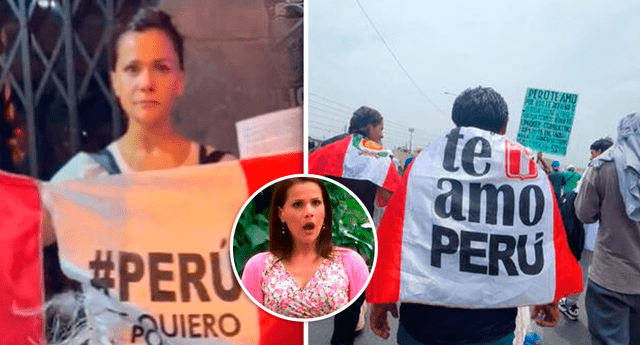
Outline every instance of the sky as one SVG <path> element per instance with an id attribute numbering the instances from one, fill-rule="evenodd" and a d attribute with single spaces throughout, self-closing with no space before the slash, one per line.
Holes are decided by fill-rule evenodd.
<path id="1" fill-rule="evenodd" d="M 396 2 L 377 0 L 343 0 L 339 1 L 310 1 L 306 2 L 308 33 L 308 81 L 309 137 L 327 138 L 344 132 L 353 111 L 364 104 L 380 111 L 385 121 L 384 145 L 391 148 L 408 144 L 410 137 L 409 128 L 416 128 L 411 137 L 412 147 L 425 146 L 454 126 L 450 115 L 455 96 L 470 87 L 491 86 L 504 97 L 509 109 L 508 137 L 516 140 L 527 87 L 579 94 L 566 157 L 544 154 L 546 158 L 559 159 L 563 165 L 586 166 L 589 160 L 589 147 L 593 141 L 606 136 L 616 137 L 617 122 L 624 116 L 640 110 L 640 0 L 610 2 L 598 0 L 536 1 L 464 1 L 460 0 L 434 1 L 415 0 Z"/>

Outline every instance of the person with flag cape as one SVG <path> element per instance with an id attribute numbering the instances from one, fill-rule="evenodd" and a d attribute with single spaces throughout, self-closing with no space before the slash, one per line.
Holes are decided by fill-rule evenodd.
<path id="1" fill-rule="evenodd" d="M 390 154 L 382 145 L 384 126 L 382 115 L 375 109 L 366 106 L 362 106 L 353 113 L 351 118 L 347 136 L 343 134 L 327 140 L 328 144 L 310 154 L 308 160 L 309 173 L 326 176 L 342 184 L 349 189 L 363 202 L 369 213 L 373 216 L 376 208 L 384 207 L 399 184 L 400 178 Z M 355 336 L 358 320 L 364 300 L 364 294 L 358 300 L 334 318 L 334 330 L 331 342 L 332 345 L 352 344 Z"/>
<path id="2" fill-rule="evenodd" d="M 378 239 L 381 244 L 376 268 L 367 290 L 367 301 L 373 304 L 370 325 L 374 333 L 385 339 L 389 336 L 388 312 L 398 318 L 396 302 L 400 301 L 398 344 L 512 344 L 518 306 L 534 305 L 532 316 L 537 324 L 548 327 L 557 325 L 561 317 L 556 304 L 563 297 L 582 290 L 580 267 L 568 248 L 560 214 L 548 179 L 532 158 L 528 150 L 505 137 L 508 119 L 508 110 L 505 100 L 491 88 L 478 87 L 466 90 L 455 99 L 451 117 L 457 127 L 438 139 L 416 157 L 390 201 L 378 230 Z"/>
<path id="3" fill-rule="evenodd" d="M 308 161 L 309 173 L 329 177 L 343 184 L 353 191 L 361 200 L 372 216 L 376 199 L 381 200 L 384 205 L 400 182 L 400 177 L 391 158 L 391 153 L 383 147 L 381 143 L 384 129 L 383 117 L 377 110 L 363 105 L 355 111 L 351 119 L 347 135 L 340 135 L 338 140 L 329 139 L 327 144 L 309 155 Z"/>

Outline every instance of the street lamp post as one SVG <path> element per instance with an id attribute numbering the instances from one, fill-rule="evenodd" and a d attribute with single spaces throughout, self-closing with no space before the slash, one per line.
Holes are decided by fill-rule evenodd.
<path id="1" fill-rule="evenodd" d="M 415 129 L 416 128 L 409 128 L 410 135 L 409 148 L 409 152 L 411 152 L 412 146 L 412 135 Z"/>

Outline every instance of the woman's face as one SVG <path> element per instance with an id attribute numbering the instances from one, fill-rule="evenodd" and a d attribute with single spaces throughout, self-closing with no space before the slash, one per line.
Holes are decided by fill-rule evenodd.
<path id="1" fill-rule="evenodd" d="M 286 199 L 284 205 L 279 208 L 279 216 L 282 222 L 287 225 L 295 244 L 311 244 L 315 242 L 319 235 L 324 222 L 325 212 L 325 206 L 320 186 L 314 182 L 302 182 L 293 185 L 288 189 Z"/>
<path id="2" fill-rule="evenodd" d="M 378 124 L 376 125 L 369 125 L 368 128 L 368 138 L 380 144 L 383 137 L 383 133 L 384 129 L 383 120 Z"/>
<path id="3" fill-rule="evenodd" d="M 176 99 L 184 93 L 184 75 L 179 66 L 179 59 L 168 36 L 158 29 L 152 29 L 141 32 L 128 31 L 118 39 L 115 71 L 111 72 L 112 83 L 116 95 L 129 120 L 148 126 L 171 123 L 171 115 Z"/>

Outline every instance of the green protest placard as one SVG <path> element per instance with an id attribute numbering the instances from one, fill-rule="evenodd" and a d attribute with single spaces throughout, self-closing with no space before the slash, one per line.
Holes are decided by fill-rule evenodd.
<path id="1" fill-rule="evenodd" d="M 569 93 L 531 88 L 527 88 L 517 141 L 522 144 L 535 150 L 565 156 L 566 152 L 574 117 L 578 95 Z"/>

